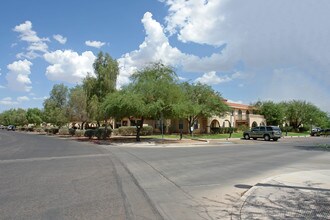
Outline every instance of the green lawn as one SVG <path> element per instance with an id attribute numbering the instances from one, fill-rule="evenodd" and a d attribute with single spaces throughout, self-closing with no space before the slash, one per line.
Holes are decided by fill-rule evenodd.
<path id="1" fill-rule="evenodd" d="M 192 138 L 190 135 L 184 134 L 183 137 L 183 139 L 199 138 L 200 139 L 225 139 L 229 137 L 229 134 L 194 134 Z M 169 139 L 178 139 L 180 138 L 179 134 L 172 134 L 170 135 L 164 135 L 164 138 Z M 234 138 L 241 138 L 243 137 L 242 133 L 233 133 L 231 137 Z M 147 136 L 152 138 L 161 139 L 162 137 L 162 135 L 154 135 L 150 136 Z"/>
<path id="2" fill-rule="evenodd" d="M 190 135 L 184 134 L 183 137 L 183 139 L 199 138 L 200 139 L 224 139 L 229 138 L 229 134 L 194 134 L 192 138 Z M 308 136 L 309 134 L 308 132 L 304 133 L 301 133 L 289 132 L 288 131 L 287 136 L 299 137 L 297 136 Z M 163 137 L 166 139 L 178 139 L 180 138 L 179 134 L 172 134 L 170 135 L 166 134 L 165 133 Z M 233 133 L 231 137 L 232 138 L 243 138 L 243 132 L 238 132 L 240 133 Z M 148 137 L 157 139 L 161 139 L 162 137 L 162 135 L 151 135 L 153 136 L 148 136 Z M 285 132 L 281 132 L 284 137 L 286 134 Z"/>
<path id="3" fill-rule="evenodd" d="M 288 131 L 287 136 L 296 136 L 294 137 L 301 136 L 309 136 L 310 134 L 308 132 L 302 133 L 289 132 Z M 286 136 L 286 132 L 282 132 L 282 135 L 285 136 Z"/>

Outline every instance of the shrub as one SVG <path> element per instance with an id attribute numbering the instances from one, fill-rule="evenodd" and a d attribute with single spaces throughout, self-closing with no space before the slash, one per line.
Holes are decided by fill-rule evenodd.
<path id="1" fill-rule="evenodd" d="M 95 129 L 88 129 L 86 130 L 85 131 L 84 136 L 89 138 L 90 139 L 95 136 Z"/>
<path id="2" fill-rule="evenodd" d="M 119 129 L 118 128 L 116 129 L 112 129 L 112 135 L 115 136 L 119 135 Z"/>
<path id="3" fill-rule="evenodd" d="M 68 131 L 71 136 L 74 136 L 76 131 L 76 129 L 72 128 L 71 127 Z"/>
<path id="4" fill-rule="evenodd" d="M 27 131 L 32 132 L 36 131 L 35 130 L 35 128 L 34 127 L 31 127 L 27 128 Z"/>
<path id="5" fill-rule="evenodd" d="M 47 134 L 57 134 L 59 132 L 59 128 L 53 127 L 51 128 L 45 128 L 45 132 L 47 132 Z"/>
<path id="6" fill-rule="evenodd" d="M 40 128 L 35 128 L 35 131 L 40 133 L 41 132 L 45 132 L 45 130 L 44 129 L 39 127 Z"/>
<path id="7" fill-rule="evenodd" d="M 221 129 L 220 127 L 211 127 L 210 129 L 213 134 L 219 134 Z"/>
<path id="8" fill-rule="evenodd" d="M 106 138 L 109 138 L 111 136 L 112 130 L 111 128 L 107 128 L 107 129 L 106 131 L 104 127 L 101 127 L 95 130 L 95 135 L 98 139 L 102 139 L 105 135 Z"/>
<path id="9" fill-rule="evenodd" d="M 119 128 L 118 127 L 118 131 L 120 135 L 125 136 L 132 136 L 136 135 L 136 127 L 134 126 L 123 126 Z"/>
<path id="10" fill-rule="evenodd" d="M 118 134 L 124 136 L 135 136 L 137 132 L 137 130 L 135 126 L 125 126 L 118 128 Z M 153 127 L 149 126 L 143 126 L 140 131 L 140 135 L 143 136 L 152 135 L 153 131 Z"/>
<path id="11" fill-rule="evenodd" d="M 93 137 L 97 137 L 98 139 L 102 139 L 104 136 L 105 132 L 105 128 L 101 127 L 100 128 L 94 129 L 87 129 L 84 134 L 84 136 L 89 138 L 90 140 Z M 111 128 L 107 128 L 106 138 L 109 138 L 111 136 L 112 130 Z"/>
<path id="12" fill-rule="evenodd" d="M 76 137 L 80 137 L 84 136 L 85 132 L 85 130 L 77 130 L 76 128 L 74 135 Z"/>
<path id="13" fill-rule="evenodd" d="M 60 130 L 59 128 L 58 134 L 61 135 L 69 135 L 69 129 L 67 128 L 61 128 Z"/>
<path id="14" fill-rule="evenodd" d="M 151 126 L 146 126 L 142 127 L 142 128 L 140 132 L 141 137 L 142 136 L 146 136 L 154 134 L 153 133 L 153 127 Z"/>

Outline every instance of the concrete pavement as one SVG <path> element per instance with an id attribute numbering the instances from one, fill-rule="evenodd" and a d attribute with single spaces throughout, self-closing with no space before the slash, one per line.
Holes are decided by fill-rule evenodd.
<path id="1" fill-rule="evenodd" d="M 330 219 L 330 170 L 312 170 L 310 171 L 305 171 L 290 173 L 269 178 L 255 185 L 244 194 L 238 206 L 238 210 L 239 212 L 234 219 L 314 219 Z"/>

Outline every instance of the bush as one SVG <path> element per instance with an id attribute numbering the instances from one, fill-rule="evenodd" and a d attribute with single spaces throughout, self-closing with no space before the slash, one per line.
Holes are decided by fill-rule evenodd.
<path id="1" fill-rule="evenodd" d="M 33 127 L 29 127 L 28 126 L 27 131 L 32 132 L 36 131 L 35 130 L 35 128 Z"/>
<path id="2" fill-rule="evenodd" d="M 112 135 L 115 136 L 119 135 L 119 129 L 118 128 L 116 129 L 112 129 Z"/>
<path id="3" fill-rule="evenodd" d="M 211 132 L 214 134 L 220 134 L 221 128 L 219 127 L 211 127 Z"/>
<path id="4" fill-rule="evenodd" d="M 135 136 L 136 134 L 136 127 L 134 126 L 123 126 L 119 128 L 118 129 L 119 135 L 126 136 Z"/>
<path id="5" fill-rule="evenodd" d="M 45 132 L 45 130 L 44 129 L 39 127 L 40 128 L 35 128 L 35 131 L 41 133 L 41 132 Z"/>
<path id="6" fill-rule="evenodd" d="M 84 136 L 85 132 L 85 130 L 77 130 L 76 128 L 74 135 L 76 137 L 80 137 Z"/>
<path id="7" fill-rule="evenodd" d="M 51 128 L 45 128 L 45 132 L 47 132 L 47 134 L 57 134 L 59 132 L 59 128 L 53 127 Z"/>
<path id="8" fill-rule="evenodd" d="M 137 132 L 137 130 L 135 126 L 125 126 L 118 128 L 118 134 L 124 136 L 135 136 Z M 149 126 L 143 126 L 140 131 L 140 135 L 143 136 L 152 135 L 153 131 L 153 127 Z"/>
<path id="9" fill-rule="evenodd" d="M 95 136 L 95 129 L 88 129 L 86 130 L 85 131 L 84 136 L 89 138 L 90 139 Z"/>
<path id="10" fill-rule="evenodd" d="M 71 128 L 68 130 L 70 135 L 73 136 L 75 135 L 76 129 L 72 128 Z"/>
<path id="11" fill-rule="evenodd" d="M 101 127 L 95 130 L 95 135 L 98 139 L 102 139 L 105 135 L 106 138 L 109 138 L 111 136 L 112 130 L 109 126 L 106 131 L 104 127 Z"/>
<path id="12" fill-rule="evenodd" d="M 61 135 L 69 135 L 69 129 L 67 128 L 61 128 L 60 130 L 59 128 L 58 134 Z"/>
<path id="13" fill-rule="evenodd" d="M 104 137 L 105 132 L 105 128 L 101 127 L 100 128 L 92 129 L 87 129 L 84 134 L 84 136 L 89 138 L 90 139 L 94 137 L 98 137 L 96 138 L 101 139 Z M 112 130 L 111 128 L 107 128 L 106 138 L 109 138 L 111 136 Z"/>
<path id="14" fill-rule="evenodd" d="M 213 127 L 212 129 L 211 127 L 211 132 L 214 134 L 227 134 L 237 132 L 238 128 L 230 127 Z"/>
<path id="15" fill-rule="evenodd" d="M 142 127 L 142 128 L 140 132 L 141 137 L 142 136 L 146 136 L 154 134 L 153 133 L 153 127 L 151 126 L 146 126 Z"/>

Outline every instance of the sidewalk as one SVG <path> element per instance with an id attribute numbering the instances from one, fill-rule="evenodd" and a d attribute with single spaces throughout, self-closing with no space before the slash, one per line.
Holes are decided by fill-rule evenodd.
<path id="1" fill-rule="evenodd" d="M 243 196 L 239 205 L 237 219 L 311 219 L 315 220 L 320 219 L 330 219 L 330 170 L 315 170 L 311 171 L 305 171 L 286 174 L 269 178 L 257 184 L 248 190 Z"/>

